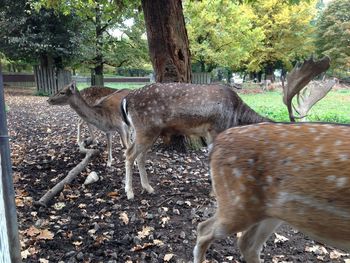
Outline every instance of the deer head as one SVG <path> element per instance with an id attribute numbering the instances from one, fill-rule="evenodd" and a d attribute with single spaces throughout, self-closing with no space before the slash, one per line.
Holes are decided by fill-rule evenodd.
<path id="1" fill-rule="evenodd" d="M 327 56 L 315 62 L 312 57 L 308 60 L 304 61 L 304 62 L 301 66 L 298 62 L 291 72 L 287 76 L 287 84 L 283 90 L 284 95 L 283 97 L 283 101 L 286 105 L 288 109 L 290 119 L 293 123 L 295 121 L 295 117 L 293 114 L 293 110 L 292 101 L 293 97 L 299 93 L 311 80 L 323 72 L 327 70 L 330 66 L 330 60 Z"/>
<path id="2" fill-rule="evenodd" d="M 231 234 L 244 231 L 242 235 L 237 242 L 241 252 L 247 263 L 260 263 L 260 252 L 266 240 L 282 222 L 288 223 L 306 234 L 319 241 L 346 251 L 350 251 L 350 125 L 307 123 L 298 123 L 267 123 L 231 128 L 218 135 L 210 155 L 210 166 L 213 188 L 217 201 L 217 210 L 214 216 L 199 224 L 197 232 L 197 241 L 194 251 L 194 263 L 201 263 L 204 259 L 205 253 L 210 243 L 216 239 L 223 238 Z"/>
<path id="3" fill-rule="evenodd" d="M 79 91 L 78 89 L 75 81 L 74 81 L 67 85 L 58 92 L 48 99 L 48 103 L 52 105 L 68 105 L 69 103 L 69 99 L 75 94 L 79 93 Z"/>

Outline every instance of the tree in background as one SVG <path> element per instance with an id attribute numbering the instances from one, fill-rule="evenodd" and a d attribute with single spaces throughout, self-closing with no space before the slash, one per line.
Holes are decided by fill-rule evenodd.
<path id="1" fill-rule="evenodd" d="M 273 72 L 278 64 L 287 68 L 291 68 L 293 61 L 307 57 L 315 51 L 313 37 L 314 29 L 311 22 L 316 13 L 315 1 L 301 1 L 296 4 L 290 4 L 282 1 L 274 0 L 261 1 L 252 2 L 252 7 L 257 17 L 255 22 L 255 26 L 263 31 L 264 36 L 263 47 L 253 51 L 251 56 L 246 63 L 248 71 L 253 71 L 257 72 L 263 70 L 268 78 L 272 80 Z"/>
<path id="2" fill-rule="evenodd" d="M 157 82 L 191 82 L 191 67 L 189 45 L 188 38 L 183 13 L 181 0 L 141 0 L 145 19 L 150 56 L 155 73 Z"/>
<path id="3" fill-rule="evenodd" d="M 343 71 L 350 69 L 350 18 L 349 12 L 350 8 L 350 0 L 335 0 L 330 3 L 321 15 L 316 25 L 317 27 L 317 35 L 316 44 L 318 52 L 322 54 L 327 55 L 331 58 L 331 64 L 332 68 L 336 70 Z"/>
<path id="4" fill-rule="evenodd" d="M 68 15 L 64 15 L 61 13 L 56 13 L 52 10 L 42 8 L 37 11 L 34 10 L 28 1 L 24 0 L 18 1 L 2 1 L 0 9 L 0 44 L 1 50 L 8 58 L 16 60 L 21 59 L 31 63 L 37 63 L 38 59 L 47 60 L 53 60 L 56 66 L 62 68 L 64 64 L 69 64 L 78 54 L 80 39 L 79 29 L 81 25 L 80 20 L 72 14 Z"/>
<path id="5" fill-rule="evenodd" d="M 226 0 L 218 1 L 211 1 L 207 0 L 199 1 L 186 0 L 185 4 L 186 18 L 191 44 L 191 51 L 195 60 L 202 64 L 202 70 L 209 65 L 220 65 L 236 70 L 242 69 L 251 72 L 264 72 L 271 77 L 275 67 L 291 67 L 292 61 L 308 56 L 314 51 L 313 38 L 313 29 L 311 23 L 315 13 L 315 1 L 284 1 L 272 0 L 242 1 L 235 2 Z"/>
<path id="6" fill-rule="evenodd" d="M 55 9 L 66 14 L 74 12 L 83 20 L 85 24 L 86 34 L 84 40 L 84 51 L 82 55 L 82 63 L 85 62 L 92 66 L 92 73 L 91 84 L 103 86 L 103 74 L 104 64 L 117 65 L 123 64 L 125 59 L 118 61 L 121 56 L 117 56 L 116 59 L 112 59 L 112 54 L 121 53 L 125 53 L 124 51 L 118 49 L 118 43 L 125 47 L 125 42 L 131 41 L 131 39 L 127 40 L 119 41 L 110 33 L 114 30 L 118 29 L 123 30 L 123 24 L 127 19 L 136 15 L 140 8 L 138 8 L 139 4 L 138 1 L 132 0 L 111 1 L 109 0 L 93 0 L 89 1 L 79 0 L 40 0 L 41 4 Z"/>
<path id="7" fill-rule="evenodd" d="M 191 53 L 193 61 L 199 63 L 201 72 L 210 71 L 215 67 L 219 66 L 231 68 L 233 70 L 237 70 L 241 69 L 243 64 L 252 56 L 252 52 L 262 47 L 262 41 L 264 37 L 262 30 L 258 27 L 254 27 L 255 21 L 258 17 L 253 12 L 252 8 L 247 4 L 240 4 L 230 0 L 216 1 L 207 0 L 197 1 L 190 1 L 188 0 L 184 2 L 184 6 L 186 21 L 186 25 L 189 35 Z"/>

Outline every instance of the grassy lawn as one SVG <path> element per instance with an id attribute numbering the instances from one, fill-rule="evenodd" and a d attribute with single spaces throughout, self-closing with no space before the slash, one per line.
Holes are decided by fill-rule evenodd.
<path id="1" fill-rule="evenodd" d="M 332 91 L 323 99 L 314 106 L 309 113 L 308 120 L 311 121 L 323 121 L 327 122 L 350 123 L 350 90 L 339 90 L 337 91 Z M 289 121 L 287 108 L 282 101 L 282 94 L 278 92 L 265 92 L 267 93 L 255 94 L 240 94 L 241 98 L 252 108 L 259 113 L 276 121 Z"/>
<path id="2" fill-rule="evenodd" d="M 142 87 L 150 83 L 120 83 L 110 82 L 106 82 L 105 85 L 107 87 L 118 89 L 134 89 Z M 92 85 L 85 83 L 77 83 L 80 90 L 86 88 L 86 87 L 90 87 Z"/>

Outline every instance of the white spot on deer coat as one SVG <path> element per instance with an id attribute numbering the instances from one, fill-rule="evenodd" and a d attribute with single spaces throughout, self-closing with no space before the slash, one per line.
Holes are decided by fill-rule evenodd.
<path id="1" fill-rule="evenodd" d="M 340 154 L 339 157 L 341 161 L 348 161 L 349 160 L 349 156 L 346 154 Z"/>
<path id="2" fill-rule="evenodd" d="M 333 144 L 336 146 L 340 146 L 342 143 L 342 141 L 340 140 L 335 140 L 337 141 Z"/>
<path id="3" fill-rule="evenodd" d="M 242 174 L 242 171 L 240 169 L 236 168 L 234 168 L 233 171 L 233 173 L 236 178 L 240 178 Z"/>
<path id="4" fill-rule="evenodd" d="M 347 182 L 347 178 L 345 177 L 340 177 L 342 178 L 337 178 L 336 182 L 336 186 L 339 188 L 341 188 L 345 186 Z"/>

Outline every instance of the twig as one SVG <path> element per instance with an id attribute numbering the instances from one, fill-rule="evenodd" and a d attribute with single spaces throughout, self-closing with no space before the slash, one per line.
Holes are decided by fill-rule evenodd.
<path id="1" fill-rule="evenodd" d="M 62 191 L 65 185 L 71 183 L 82 170 L 86 167 L 89 162 L 91 158 L 98 154 L 100 152 L 96 149 L 87 149 L 83 147 L 80 147 L 80 151 L 86 154 L 85 158 L 77 165 L 72 169 L 71 169 L 66 177 L 58 183 L 52 188 L 43 196 L 41 197 L 39 201 L 35 202 L 36 205 L 47 207 L 48 204 L 51 199 L 55 196 Z"/>

